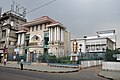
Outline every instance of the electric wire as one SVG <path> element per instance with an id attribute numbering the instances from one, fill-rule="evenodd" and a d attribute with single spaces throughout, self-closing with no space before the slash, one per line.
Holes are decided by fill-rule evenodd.
<path id="1" fill-rule="evenodd" d="M 25 13 L 27 13 L 27 14 L 32 12 L 38 9 L 48 5 L 56 1 L 57 0 L 52 0 L 54 1 L 51 1 L 40 6 L 31 10 Z"/>

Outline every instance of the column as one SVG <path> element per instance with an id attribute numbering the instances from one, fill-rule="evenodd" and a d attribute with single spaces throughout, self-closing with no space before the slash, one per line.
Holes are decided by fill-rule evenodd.
<path id="1" fill-rule="evenodd" d="M 60 34 L 59 32 L 60 36 L 60 42 L 61 40 L 61 27 L 60 30 Z"/>
<path id="2" fill-rule="evenodd" d="M 63 35 L 64 33 L 62 27 L 61 30 L 61 41 L 65 41 L 63 39 Z"/>
<path id="3" fill-rule="evenodd" d="M 60 29 L 57 25 L 57 41 L 60 41 Z"/>
<path id="4" fill-rule="evenodd" d="M 49 41 L 51 41 L 51 38 L 50 27 L 48 28 L 49 32 Z"/>
<path id="5" fill-rule="evenodd" d="M 18 34 L 18 41 L 17 43 L 19 46 L 20 42 L 20 34 Z"/>
<path id="6" fill-rule="evenodd" d="M 85 54 L 86 50 L 86 40 L 83 40 L 82 48 L 82 52 L 84 52 Z"/>
<path id="7" fill-rule="evenodd" d="M 26 34 L 22 33 L 21 40 L 21 44 L 24 44 L 25 40 L 24 42 L 25 36 L 25 35 Z"/>
<path id="8" fill-rule="evenodd" d="M 29 51 L 27 51 L 26 61 L 28 62 L 29 60 Z"/>
<path id="9" fill-rule="evenodd" d="M 58 27 L 58 39 L 60 42 L 60 27 Z"/>
<path id="10" fill-rule="evenodd" d="M 54 41 L 52 40 L 53 36 L 53 28 L 51 26 L 51 41 Z"/>
<path id="11" fill-rule="evenodd" d="M 58 27 L 53 28 L 55 29 L 54 34 L 54 38 L 55 36 L 54 40 L 56 41 L 56 33 L 57 29 L 56 28 Z"/>

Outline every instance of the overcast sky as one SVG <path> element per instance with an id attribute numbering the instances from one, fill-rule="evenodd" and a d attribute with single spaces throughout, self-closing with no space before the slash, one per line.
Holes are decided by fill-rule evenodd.
<path id="1" fill-rule="evenodd" d="M 63 24 L 67 27 L 67 30 L 69 30 L 71 34 L 71 38 L 82 37 L 86 35 L 87 36 L 96 35 L 97 30 L 98 31 L 109 30 L 116 30 L 117 38 L 117 43 L 120 48 L 120 33 L 120 0 L 56 0 L 55 2 L 48 5 L 35 11 L 28 14 L 27 15 L 26 17 L 28 20 L 29 21 L 34 19 L 45 15 L 50 17 L 55 20 L 62 23 Z M 22 5 L 27 8 L 27 11 L 31 10 L 42 5 L 51 1 L 53 0 L 13 0 L 16 2 Z M 10 10 L 10 6 L 12 2 L 12 0 L 0 0 L 0 6 L 2 6 L 3 10 L 3 12 L 9 10 Z"/>

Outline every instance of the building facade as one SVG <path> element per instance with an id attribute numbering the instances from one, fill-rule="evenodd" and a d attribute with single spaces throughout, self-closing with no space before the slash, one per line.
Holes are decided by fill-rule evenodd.
<path id="1" fill-rule="evenodd" d="M 49 48 L 48 53 L 52 53 L 54 55 L 58 56 L 62 56 L 67 55 L 64 53 L 69 53 L 70 47 L 69 49 L 70 39 L 70 34 L 67 30 L 66 32 L 66 27 L 62 24 L 58 22 L 55 22 L 55 23 L 48 25 L 47 25 L 49 32 Z"/>
<path id="2" fill-rule="evenodd" d="M 115 31 L 114 30 L 110 30 L 108 31 L 103 31 L 97 32 L 97 35 L 95 36 L 89 36 L 91 37 L 84 36 L 84 38 L 78 38 L 71 40 L 71 55 L 72 57 L 71 56 L 71 60 L 73 60 L 72 58 L 74 58 L 74 60 L 79 60 L 78 59 L 78 56 L 81 56 L 79 54 L 80 52 L 85 53 L 102 53 L 106 52 L 107 49 L 111 49 L 112 50 L 116 49 L 116 38 Z M 76 40 L 77 45 L 76 46 L 76 54 L 74 51 L 74 47 L 73 42 L 74 44 Z"/>
<path id="3" fill-rule="evenodd" d="M 76 39 L 78 43 L 78 47 L 77 52 L 80 52 L 80 48 L 82 53 L 83 51 L 84 53 L 87 52 L 103 52 L 104 51 L 105 53 L 106 49 L 112 49 L 110 50 L 114 49 L 115 46 L 114 45 L 115 43 L 108 38 L 98 38 L 100 39 L 96 38 L 92 38 L 94 39 Z M 71 40 L 71 46 L 72 44 L 74 40 Z M 73 52 L 73 50 L 70 51 Z M 81 46 L 80 47 L 80 45 L 81 45 Z M 72 46 L 71 47 L 72 49 Z"/>
<path id="4" fill-rule="evenodd" d="M 64 43 L 65 39 L 63 38 L 65 38 L 65 34 L 67 34 L 64 32 L 67 32 L 65 27 L 60 23 L 55 21 L 47 16 L 43 16 L 41 17 L 36 19 L 32 21 L 28 22 L 25 24 L 23 24 L 21 30 L 15 33 L 18 35 L 18 41 L 17 43 L 19 51 L 19 55 L 20 53 L 21 55 L 25 53 L 26 55 L 27 53 L 27 61 L 36 61 L 36 60 L 39 55 L 47 54 L 51 53 L 50 54 L 57 56 L 61 56 L 61 55 L 63 56 L 65 52 L 70 51 L 68 49 L 67 51 L 65 50 L 66 48 L 64 47 L 69 47 L 64 45 L 68 45 L 68 43 Z M 67 38 L 66 42 L 70 42 L 70 40 L 71 39 Z M 67 35 L 68 37 L 68 34 Z"/>
<path id="5" fill-rule="evenodd" d="M 9 58 L 7 59 L 10 60 L 12 59 L 12 55 L 14 55 L 14 48 L 17 46 L 15 46 L 17 42 L 17 38 L 16 31 L 18 31 L 22 24 L 26 23 L 26 19 L 17 15 L 13 12 L 12 11 L 8 11 L 8 12 L 3 13 L 1 17 L 0 18 L 0 49 L 2 50 L 3 48 L 3 53 L 0 53 L 1 58 L 0 59 L 3 59 L 3 57 L 5 58 Z M 3 54 L 4 52 L 4 56 Z"/>

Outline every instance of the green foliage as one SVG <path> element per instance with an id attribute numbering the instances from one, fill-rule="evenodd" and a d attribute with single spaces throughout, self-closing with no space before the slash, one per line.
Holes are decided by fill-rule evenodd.
<path id="1" fill-rule="evenodd" d="M 105 60 L 108 61 L 116 61 L 117 60 L 115 56 L 114 58 L 113 55 L 120 54 L 120 51 L 119 53 L 118 49 L 112 50 L 108 49 L 105 55 Z"/>
<path id="2" fill-rule="evenodd" d="M 48 62 L 51 63 L 55 63 L 57 59 L 55 55 L 51 56 L 49 54 L 48 58 Z"/>
<path id="3" fill-rule="evenodd" d="M 40 62 L 53 63 L 71 63 L 70 58 L 70 56 L 58 57 L 57 57 L 54 55 L 42 54 L 44 55 L 39 55 L 37 60 Z"/>

